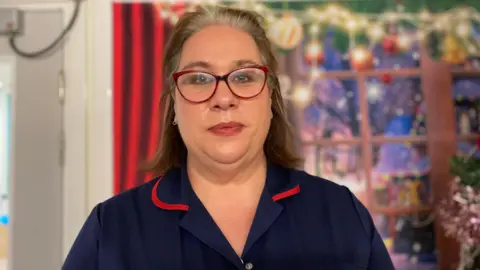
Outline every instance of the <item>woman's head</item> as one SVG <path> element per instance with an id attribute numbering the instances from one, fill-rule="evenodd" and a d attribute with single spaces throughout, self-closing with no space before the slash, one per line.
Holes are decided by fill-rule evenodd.
<path id="1" fill-rule="evenodd" d="M 253 12 L 222 7 L 212 7 L 185 14 L 176 25 L 170 40 L 165 50 L 164 63 L 164 74 L 166 82 L 161 102 L 164 112 L 159 150 L 149 169 L 159 174 L 164 174 L 168 169 L 180 165 L 186 153 L 198 159 L 227 165 L 253 159 L 263 151 L 269 161 L 286 167 L 296 167 L 300 160 L 295 154 L 291 129 L 288 123 L 277 76 L 277 63 L 269 41 L 263 28 L 263 22 L 259 16 Z"/>

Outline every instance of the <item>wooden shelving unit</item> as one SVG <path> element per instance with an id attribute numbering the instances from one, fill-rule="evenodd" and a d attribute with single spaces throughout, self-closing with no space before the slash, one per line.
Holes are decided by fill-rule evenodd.
<path id="1" fill-rule="evenodd" d="M 321 146 L 327 146 L 350 145 L 358 145 L 361 143 L 361 139 L 357 137 L 358 138 L 340 139 L 332 139 L 334 140 L 328 139 L 318 139 L 306 141 L 302 141 L 302 145 L 307 146 L 314 146 L 312 145 Z"/>
<path id="2" fill-rule="evenodd" d="M 424 55 L 422 57 L 422 64 L 420 68 L 402 69 L 383 69 L 360 72 L 350 71 L 330 71 L 321 75 L 320 79 L 337 79 L 341 80 L 350 79 L 356 80 L 359 91 L 360 133 L 358 137 L 338 140 L 320 139 L 303 142 L 303 145 L 334 146 L 347 145 L 360 147 L 366 181 L 366 187 L 367 197 L 365 203 L 372 213 L 382 214 L 388 216 L 391 224 L 395 224 L 398 216 L 434 213 L 435 206 L 447 195 L 447 191 L 452 178 L 448 171 L 448 159 L 456 153 L 456 141 L 471 141 L 480 138 L 480 134 L 463 135 L 455 136 L 455 125 L 454 110 L 452 102 L 452 77 L 480 77 L 480 70 L 453 70 L 443 63 L 433 61 Z M 380 206 L 370 198 L 374 198 L 372 183 L 373 156 L 372 146 L 387 143 L 425 144 L 431 160 L 431 168 L 428 172 L 433 195 L 433 205 L 394 206 Z M 427 108 L 426 123 L 427 135 L 417 136 L 372 136 L 369 119 L 366 83 L 367 79 L 382 76 L 389 73 L 392 77 L 417 77 L 421 79 L 424 98 Z M 436 241 L 439 252 L 439 270 L 447 269 L 458 261 L 458 244 L 453 240 L 445 236 L 441 227 L 436 222 Z M 301 74 L 299 78 L 308 78 L 308 74 Z M 394 231 L 393 227 L 389 230 Z"/>
<path id="3" fill-rule="evenodd" d="M 394 136 L 390 137 L 378 136 L 373 136 L 371 140 L 373 144 L 398 143 L 416 143 L 414 144 L 422 143 L 426 143 L 427 141 L 427 137 L 422 135 L 420 136 Z"/>
<path id="4" fill-rule="evenodd" d="M 389 217 L 391 221 L 395 221 L 399 216 L 410 215 L 414 216 L 434 213 L 436 205 L 448 195 L 448 190 L 453 179 L 449 172 L 449 158 L 457 153 L 456 145 L 457 141 L 473 141 L 479 138 L 480 134 L 461 135 L 457 136 L 455 126 L 455 111 L 452 100 L 452 90 L 453 78 L 463 78 L 480 77 L 480 70 L 463 70 L 453 69 L 448 64 L 430 59 L 427 53 L 422 49 L 419 68 L 382 69 L 358 72 L 354 71 L 330 71 L 322 73 L 318 79 L 357 80 L 360 119 L 359 123 L 360 131 L 357 137 L 341 139 L 318 138 L 301 142 L 302 146 L 339 147 L 346 146 L 357 146 L 361 152 L 363 175 L 365 176 L 367 195 L 364 202 L 372 213 L 381 214 Z M 373 195 L 372 179 L 373 157 L 373 146 L 379 146 L 386 143 L 399 143 L 425 145 L 430 159 L 430 168 L 428 172 L 433 200 L 431 205 L 385 207 L 377 204 Z M 367 80 L 373 78 L 379 78 L 385 74 L 389 74 L 393 77 L 414 78 L 420 78 L 426 110 L 425 118 L 426 124 L 426 135 L 408 136 L 373 136 L 370 128 L 369 109 L 366 85 Z M 449 269 L 458 262 L 459 247 L 455 240 L 446 236 L 440 225 L 436 221 L 435 225 L 436 244 L 439 257 L 439 270 L 445 270 Z M 292 81 L 311 80 L 311 74 L 297 72 L 295 62 L 299 55 L 291 55 L 282 60 L 285 74 L 296 74 L 291 77 Z"/>
<path id="5" fill-rule="evenodd" d="M 432 206 L 424 206 L 402 207 L 387 207 L 375 206 L 374 208 L 373 206 L 373 211 L 377 213 L 389 216 L 395 216 L 393 217 L 404 215 L 409 215 L 421 213 L 427 213 L 432 212 L 433 208 Z"/>
<path id="6" fill-rule="evenodd" d="M 452 77 L 457 79 L 460 78 L 479 78 L 480 80 L 480 69 L 464 69 L 452 68 Z M 465 135 L 459 134 L 456 135 L 456 141 L 458 142 L 473 141 L 480 139 L 480 132 L 476 133 L 474 133 Z"/>
<path id="7" fill-rule="evenodd" d="M 329 79 L 327 78 L 342 79 L 357 79 L 360 77 L 366 77 L 364 78 L 373 77 L 379 77 L 385 74 L 391 74 L 398 77 L 419 77 L 421 73 L 421 69 L 417 68 L 400 68 L 396 69 L 380 69 L 364 71 L 350 71 L 346 70 L 336 71 L 329 71 L 322 74 L 320 79 L 322 78 Z M 303 78 L 309 78 L 311 74 L 301 74 L 300 77 Z"/>
<path id="8" fill-rule="evenodd" d="M 427 143 L 427 136 L 372 136 L 370 140 L 372 145 L 376 145 L 388 143 Z M 313 145 L 324 146 L 352 145 L 360 145 L 362 142 L 361 137 L 354 137 L 356 138 L 342 139 L 320 139 L 305 141 L 302 142 L 302 145 L 309 146 Z M 468 136 L 474 138 L 476 136 Z"/>
<path id="9" fill-rule="evenodd" d="M 477 134 L 461 135 L 457 135 L 456 140 L 459 141 L 474 141 L 479 139 L 480 137 L 480 133 L 475 133 Z"/>
<path id="10" fill-rule="evenodd" d="M 452 76 L 455 77 L 479 77 L 480 79 L 480 69 L 462 69 L 452 68 Z"/>

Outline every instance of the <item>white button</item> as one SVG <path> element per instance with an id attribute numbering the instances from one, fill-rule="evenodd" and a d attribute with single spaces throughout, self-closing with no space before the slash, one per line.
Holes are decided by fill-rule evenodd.
<path id="1" fill-rule="evenodd" d="M 253 269 L 253 264 L 249 262 L 250 263 L 246 263 L 245 265 L 245 269 L 247 270 L 249 270 Z"/>

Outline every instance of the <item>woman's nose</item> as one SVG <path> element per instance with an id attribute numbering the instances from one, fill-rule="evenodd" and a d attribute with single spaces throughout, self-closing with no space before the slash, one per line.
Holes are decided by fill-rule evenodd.
<path id="1" fill-rule="evenodd" d="M 213 109 L 217 109 L 226 110 L 230 108 L 234 108 L 238 106 L 239 100 L 232 92 L 229 87 L 225 81 L 220 81 L 214 94 L 210 100 L 211 106 Z"/>

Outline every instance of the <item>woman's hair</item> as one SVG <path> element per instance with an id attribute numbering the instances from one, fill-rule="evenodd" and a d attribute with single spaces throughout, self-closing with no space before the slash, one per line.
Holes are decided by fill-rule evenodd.
<path id="1" fill-rule="evenodd" d="M 160 103 L 163 114 L 159 148 L 153 159 L 149 161 L 145 169 L 157 175 L 163 175 L 171 168 L 180 166 L 185 159 L 187 152 L 186 147 L 182 139 L 177 126 L 173 125 L 174 117 L 175 84 L 171 74 L 177 71 L 184 44 L 191 36 L 208 26 L 215 25 L 226 25 L 244 31 L 252 36 L 259 50 L 263 64 L 269 67 L 267 83 L 271 92 L 273 117 L 271 121 L 271 125 L 264 146 L 264 150 L 268 161 L 289 168 L 294 168 L 300 166 L 302 161 L 295 152 L 293 131 L 288 121 L 285 107 L 282 97 L 277 73 L 278 65 L 270 42 L 266 35 L 263 18 L 255 12 L 219 6 L 213 7 L 202 7 L 193 12 L 185 13 L 177 23 L 165 49 L 163 65 L 165 84 Z"/>

